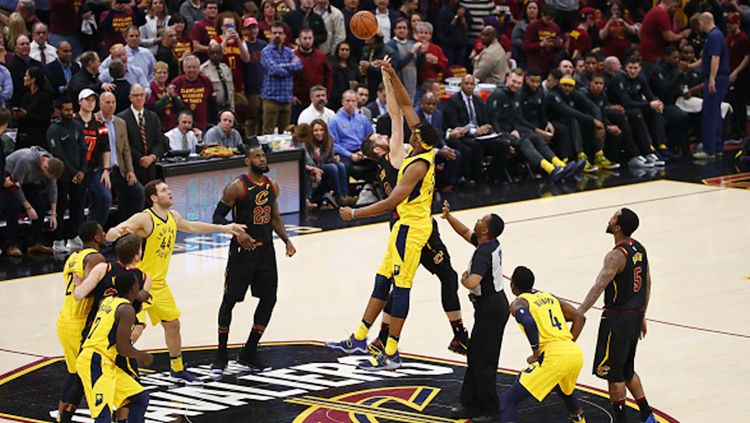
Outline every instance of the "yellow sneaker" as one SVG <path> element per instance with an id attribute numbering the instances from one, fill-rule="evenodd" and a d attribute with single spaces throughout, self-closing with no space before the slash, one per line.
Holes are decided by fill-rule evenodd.
<path id="1" fill-rule="evenodd" d="M 592 173 L 598 171 L 599 169 L 596 165 L 592 165 L 587 159 L 585 166 L 583 170 L 584 173 Z"/>
<path id="2" fill-rule="evenodd" d="M 612 162 L 604 156 L 600 155 L 595 158 L 595 163 L 600 169 L 611 170 L 620 168 L 620 164 Z"/>

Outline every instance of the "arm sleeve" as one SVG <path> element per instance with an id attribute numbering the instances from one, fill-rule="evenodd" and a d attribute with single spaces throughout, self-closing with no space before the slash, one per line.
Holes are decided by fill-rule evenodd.
<path id="1" fill-rule="evenodd" d="M 216 206 L 215 210 L 213 214 L 212 221 L 215 224 L 220 224 L 225 225 L 231 222 L 225 217 L 231 209 L 228 205 L 225 204 L 221 201 L 219 201 Z"/>
<path id="2" fill-rule="evenodd" d="M 515 317 L 516 321 L 521 325 L 526 335 L 530 345 L 533 350 L 536 350 L 539 346 L 539 335 L 538 328 L 530 312 L 527 308 L 524 307 L 517 310 Z"/>

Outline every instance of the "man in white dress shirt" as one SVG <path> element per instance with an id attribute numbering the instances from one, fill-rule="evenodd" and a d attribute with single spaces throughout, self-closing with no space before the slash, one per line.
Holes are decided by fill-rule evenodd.
<path id="1" fill-rule="evenodd" d="M 33 40 L 30 44 L 30 57 L 40 62 L 44 66 L 52 62 L 57 59 L 57 53 L 56 48 L 47 43 L 48 37 L 48 27 L 42 23 L 37 23 L 33 26 L 32 35 Z"/>
<path id="2" fill-rule="evenodd" d="M 327 101 L 327 93 L 326 88 L 320 85 L 317 85 L 310 88 L 310 98 L 311 104 L 300 113 L 297 124 L 310 123 L 316 119 L 322 119 L 327 124 L 335 115 L 334 111 L 326 107 Z"/>
<path id="3" fill-rule="evenodd" d="M 126 28 L 124 37 L 126 42 L 125 48 L 128 58 L 128 62 L 134 66 L 142 69 L 149 81 L 153 80 L 153 68 L 156 61 L 152 52 L 146 48 L 140 46 L 141 40 L 140 29 L 133 25 Z"/>
<path id="4" fill-rule="evenodd" d="M 120 59 L 126 66 L 126 72 L 124 77 L 132 86 L 137 85 L 141 85 L 149 97 L 151 92 L 149 80 L 147 78 L 145 70 L 129 62 L 129 58 L 125 46 L 122 44 L 116 43 L 110 49 L 110 56 L 105 59 L 100 65 L 99 70 L 100 71 L 99 78 L 100 81 L 107 83 L 113 82 L 113 80 L 109 73 L 109 65 L 113 59 Z"/>
<path id="5" fill-rule="evenodd" d="M 196 153 L 196 145 L 201 145 L 202 135 L 201 129 L 193 128 L 193 114 L 188 110 L 182 110 L 178 116 L 178 126 L 167 132 L 165 135 L 169 141 L 170 150 L 176 151 L 177 150 L 190 150 L 191 153 Z"/>

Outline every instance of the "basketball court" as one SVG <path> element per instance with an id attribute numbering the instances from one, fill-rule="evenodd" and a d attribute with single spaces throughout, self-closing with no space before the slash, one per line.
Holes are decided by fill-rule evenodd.
<path id="1" fill-rule="evenodd" d="M 504 273 L 508 276 L 516 265 L 526 265 L 536 273 L 538 288 L 572 301 L 581 301 L 593 283 L 607 251 L 613 247 L 612 236 L 605 233 L 607 221 L 617 208 L 627 206 L 639 214 L 642 224 L 634 235 L 648 250 L 653 280 L 647 337 L 639 346 L 636 364 L 651 406 L 663 412 L 659 422 L 741 421 L 750 384 L 744 358 L 750 350 L 750 335 L 743 305 L 750 303 L 750 269 L 747 265 L 750 199 L 749 190 L 669 181 L 657 181 L 454 212 L 469 227 L 484 214 L 493 212 L 502 216 L 507 225 L 502 238 Z M 409 316 L 399 345 L 413 371 L 379 377 L 386 382 L 360 386 L 353 383 L 336 387 L 299 376 L 296 389 L 290 376 L 286 389 L 302 391 L 278 399 L 294 409 L 268 407 L 250 397 L 264 396 L 245 387 L 243 400 L 203 396 L 204 409 L 199 413 L 169 392 L 151 405 L 146 417 L 152 421 L 173 421 L 156 412 L 171 403 L 184 405 L 183 421 L 449 421 L 444 410 L 455 403 L 465 358 L 447 352 L 452 333 L 440 305 L 439 281 L 422 268 L 415 277 Z M 359 321 L 389 236 L 387 222 L 357 227 L 299 235 L 292 238 L 298 252 L 294 258 L 285 258 L 278 242 L 279 285 L 278 302 L 263 342 L 269 343 L 260 355 L 277 369 L 323 361 L 349 365 L 357 361 L 323 349 L 317 341 L 345 339 Z M 3 310 L 0 326 L 0 417 L 36 422 L 57 407 L 56 395 L 62 382 L 61 364 L 50 359 L 61 355 L 54 325 L 62 302 L 63 284 L 60 273 L 0 282 Z M 183 346 L 197 348 L 186 353 L 187 366 L 209 365 L 214 353 L 201 347 L 216 345 L 216 318 L 222 294 L 228 239 L 218 236 L 212 239 L 187 237 L 183 253 L 174 255 L 167 278 L 181 310 Z M 581 396 L 588 395 L 585 408 L 589 423 L 609 423 L 608 403 L 597 390 L 606 389 L 606 383 L 590 374 L 600 312 L 592 310 L 579 342 L 586 360 L 579 380 Z M 526 339 L 512 319 L 506 328 L 499 367 L 516 371 L 523 368 L 530 351 Z M 464 271 L 474 249 L 438 218 L 443 239 L 459 274 Z M 553 396 L 540 405 L 528 403 L 521 419 L 528 422 L 561 421 L 563 404 Z M 243 343 L 249 331 L 255 299 L 236 306 L 229 343 Z M 149 326 L 137 346 L 142 349 L 164 349 L 163 329 Z M 463 287 L 460 292 L 464 323 L 471 328 L 473 310 Z M 392 390 L 373 399 L 350 398 L 352 393 L 387 389 Z M 233 400 L 250 404 L 251 414 L 231 413 Z M 147 376 L 167 370 L 166 359 L 158 357 Z M 506 371 L 498 378 L 500 390 L 512 382 L 512 375 Z M 361 375 L 349 372 L 349 377 L 365 383 Z M 278 372 L 267 377 L 265 383 L 274 378 L 283 378 Z"/>

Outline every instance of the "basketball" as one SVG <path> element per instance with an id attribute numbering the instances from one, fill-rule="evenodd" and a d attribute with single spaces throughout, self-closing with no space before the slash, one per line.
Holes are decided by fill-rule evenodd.
<path id="1" fill-rule="evenodd" d="M 353 15 L 350 21 L 350 28 L 354 36 L 362 40 L 367 40 L 375 36 L 378 30 L 378 23 L 374 13 L 367 11 L 360 11 Z"/>

